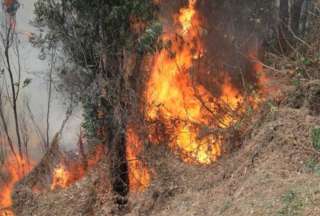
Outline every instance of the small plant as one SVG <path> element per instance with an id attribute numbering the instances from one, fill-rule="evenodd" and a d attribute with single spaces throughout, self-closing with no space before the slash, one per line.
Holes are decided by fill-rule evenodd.
<path id="1" fill-rule="evenodd" d="M 299 68 L 298 70 L 297 68 L 297 73 L 302 76 L 304 76 L 306 72 L 305 69 L 301 68 Z"/>
<path id="2" fill-rule="evenodd" d="M 268 101 L 267 104 L 269 108 L 271 113 L 275 113 L 278 109 L 276 105 L 275 105 L 273 101 Z"/>
<path id="3" fill-rule="evenodd" d="M 320 151 L 320 127 L 316 127 L 318 128 L 314 128 L 312 131 L 312 139 L 313 147 L 318 151 Z"/>
<path id="4" fill-rule="evenodd" d="M 220 214 L 224 213 L 224 212 L 230 208 L 232 204 L 231 203 L 230 201 L 226 201 L 222 207 L 220 211 Z"/>
<path id="5" fill-rule="evenodd" d="M 312 60 L 311 59 L 307 57 L 303 57 L 301 60 L 304 65 L 307 66 L 311 65 L 312 64 Z"/>
<path id="6" fill-rule="evenodd" d="M 293 202 L 296 197 L 296 193 L 295 192 L 290 190 L 291 191 L 289 191 L 282 196 L 282 200 L 285 204 L 289 204 Z"/>
<path id="7" fill-rule="evenodd" d="M 299 79 L 293 79 L 292 81 L 292 85 L 293 85 L 298 88 L 299 87 L 301 86 L 301 80 Z"/>
<path id="8" fill-rule="evenodd" d="M 320 176 L 320 166 L 319 161 L 314 158 L 310 158 L 310 159 L 306 161 L 305 166 L 307 172 L 311 172 L 317 175 L 318 176 Z"/>
<path id="9" fill-rule="evenodd" d="M 300 211 L 303 206 L 303 204 L 301 200 L 300 200 L 298 196 L 294 191 L 290 190 L 289 191 L 284 194 L 283 193 L 282 200 L 284 206 L 278 213 L 279 216 L 298 216 Z"/>

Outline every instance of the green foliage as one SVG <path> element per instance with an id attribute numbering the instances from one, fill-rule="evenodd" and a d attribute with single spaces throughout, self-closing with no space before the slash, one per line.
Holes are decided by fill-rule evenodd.
<path id="1" fill-rule="evenodd" d="M 86 136 L 90 138 L 95 137 L 96 137 L 97 133 L 97 125 L 98 119 L 96 106 L 94 101 L 89 97 L 85 97 L 82 102 L 83 108 L 83 114 L 84 120 L 82 124 L 82 126 L 85 130 L 86 132 Z"/>
<path id="2" fill-rule="evenodd" d="M 290 190 L 291 191 L 289 191 L 282 196 L 282 200 L 285 204 L 289 204 L 293 202 L 295 200 L 296 196 L 295 192 L 294 192 Z"/>
<path id="3" fill-rule="evenodd" d="M 292 82 L 293 85 L 298 88 L 299 87 L 301 86 L 301 80 L 299 79 L 293 79 Z"/>
<path id="4" fill-rule="evenodd" d="M 311 172 L 317 175 L 318 176 L 320 176 L 320 166 L 319 161 L 314 158 L 312 158 L 308 159 L 305 163 L 306 170 L 307 172 Z"/>
<path id="5" fill-rule="evenodd" d="M 138 49 L 140 53 L 151 52 L 157 51 L 156 50 L 157 47 L 155 46 L 154 45 L 160 35 L 161 35 L 162 31 L 162 25 L 158 22 L 154 22 L 150 27 L 146 29 L 145 33 L 139 38 L 138 42 L 139 44 Z"/>
<path id="6" fill-rule="evenodd" d="M 299 200 L 298 194 L 291 190 L 290 190 L 284 194 L 283 195 L 281 199 L 283 204 L 284 205 L 282 209 L 279 210 L 278 215 L 281 216 L 296 216 L 300 215 L 300 211 L 303 207 L 303 203 L 300 198 Z"/>
<path id="7" fill-rule="evenodd" d="M 72 59 L 78 63 L 84 63 L 84 57 L 89 58 L 93 61 L 100 57 L 98 53 L 102 51 L 109 55 L 118 55 L 121 49 L 125 49 L 134 50 L 138 48 L 141 50 L 141 46 L 149 48 L 152 47 L 152 43 L 156 41 L 159 34 L 160 27 L 156 20 L 156 14 L 157 8 L 151 0 L 136 0 L 132 1 L 122 0 L 107 0 L 109 1 L 93 0 L 89 1 L 85 0 L 69 0 L 61 1 L 55 0 L 51 1 L 47 0 L 38 0 L 35 5 L 36 18 L 35 23 L 39 26 L 48 26 L 50 30 L 45 36 L 43 42 L 48 42 L 49 39 L 54 42 L 62 41 L 66 51 Z M 131 25 L 134 19 L 146 24 L 145 32 L 137 33 L 132 30 Z M 83 53 L 78 53 L 79 48 L 85 49 L 87 56 L 83 56 Z"/>
<path id="8" fill-rule="evenodd" d="M 303 65 L 304 64 L 306 66 L 308 66 L 312 64 L 312 60 L 310 58 L 306 57 L 302 57 L 301 61 Z"/>
<path id="9" fill-rule="evenodd" d="M 275 113 L 278 109 L 276 105 L 275 105 L 273 101 L 269 100 L 267 103 L 267 104 L 269 108 L 271 113 Z"/>
<path id="10" fill-rule="evenodd" d="M 59 53 L 63 55 L 64 63 L 70 68 L 63 70 L 63 77 L 78 77 L 75 82 L 77 86 L 83 86 L 89 89 L 89 91 L 84 91 L 76 94 L 81 95 L 84 111 L 84 121 L 83 126 L 86 130 L 88 136 L 95 136 L 100 123 L 97 117 L 98 102 L 97 98 L 102 92 L 106 92 L 105 108 L 103 110 L 108 118 L 112 117 L 116 111 L 112 109 L 119 104 L 122 106 L 127 103 L 120 102 L 126 93 L 135 89 L 123 89 L 129 85 L 124 85 L 125 73 L 124 66 L 127 55 L 137 56 L 139 60 L 147 53 L 156 51 L 159 48 L 158 43 L 158 39 L 162 31 L 162 27 L 157 18 L 158 6 L 151 0 L 62 0 L 37 0 L 35 4 L 35 11 L 36 17 L 34 23 L 40 30 L 41 34 L 33 42 L 34 45 L 39 47 L 42 51 L 42 57 L 45 58 L 52 47 L 58 47 Z M 136 22 L 141 27 L 138 31 L 133 27 Z M 79 73 L 79 67 L 86 71 L 86 74 Z M 127 108 L 121 107 L 121 112 L 125 112 Z M 100 85 L 101 78 L 103 78 L 104 84 Z M 136 73 L 134 78 L 138 79 Z"/>
<path id="11" fill-rule="evenodd" d="M 312 131 L 312 139 L 313 147 L 318 151 L 320 151 L 320 128 L 314 128 Z"/>

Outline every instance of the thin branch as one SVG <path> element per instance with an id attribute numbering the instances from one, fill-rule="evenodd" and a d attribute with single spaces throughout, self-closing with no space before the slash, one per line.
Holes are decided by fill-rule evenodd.
<path id="1" fill-rule="evenodd" d="M 29 113 L 29 117 L 36 130 L 37 135 L 38 135 L 41 140 L 43 144 L 43 151 L 47 150 L 46 149 L 45 145 L 46 141 L 45 137 L 38 124 L 36 123 L 34 115 L 31 109 L 28 101 L 26 101 L 26 106 Z"/>
<path id="2" fill-rule="evenodd" d="M 15 84 L 13 76 L 13 72 L 11 66 L 10 58 L 9 54 L 10 44 L 10 38 L 9 40 L 12 30 L 12 29 L 10 26 L 7 33 L 5 49 L 5 56 L 6 62 L 8 69 L 9 76 L 10 80 L 11 92 L 12 96 L 13 110 L 15 125 L 16 134 L 17 138 L 18 144 L 19 153 L 20 157 L 23 157 L 22 148 L 21 138 L 19 128 L 18 113 L 17 100 L 18 98 L 16 94 Z"/>
<path id="3" fill-rule="evenodd" d="M 2 125 L 4 129 L 7 140 L 11 151 L 14 156 L 16 156 L 16 154 L 12 140 L 12 139 L 9 133 L 7 122 L 5 118 L 4 113 L 2 101 L 2 96 L 0 91 L 0 117 Z"/>
<path id="4" fill-rule="evenodd" d="M 60 129 L 58 133 L 60 137 L 61 136 L 66 125 L 68 121 L 72 115 L 73 111 L 73 100 L 74 99 L 70 98 L 70 103 L 68 108 L 67 109 L 65 118 L 62 123 Z"/>
<path id="5" fill-rule="evenodd" d="M 55 62 L 55 52 L 56 52 L 54 48 L 52 48 L 51 59 L 49 75 L 49 79 L 48 96 L 47 106 L 46 121 L 46 148 L 49 149 L 50 138 L 49 133 L 50 135 L 50 114 L 51 110 L 52 94 L 52 78 Z"/>

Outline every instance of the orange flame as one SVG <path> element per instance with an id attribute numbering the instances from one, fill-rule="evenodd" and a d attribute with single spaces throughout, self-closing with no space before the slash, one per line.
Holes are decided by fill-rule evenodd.
<path id="1" fill-rule="evenodd" d="M 263 64 L 262 63 L 258 58 L 258 54 L 257 47 L 256 49 L 251 51 L 249 54 L 249 58 L 252 62 L 253 64 L 253 68 L 256 73 L 257 73 L 258 77 L 258 83 L 259 85 L 262 89 L 262 93 L 267 93 L 266 84 L 270 81 L 264 72 Z"/>
<path id="2" fill-rule="evenodd" d="M 66 169 L 64 165 L 59 165 L 58 167 L 54 169 L 53 174 L 52 182 L 51 186 L 51 190 L 54 190 L 58 188 L 66 188 L 70 183 L 71 174 Z"/>
<path id="3" fill-rule="evenodd" d="M 18 156 L 14 157 L 16 156 L 10 155 L 6 160 L 2 166 L 1 170 L 1 173 L 7 174 L 7 178 L 2 186 L 1 184 L 0 187 L 0 209 L 3 208 L 7 208 L 11 206 L 12 204 L 11 194 L 14 188 L 15 184 L 25 176 L 31 171 L 33 166 L 33 162 L 29 162 L 26 158 Z M 15 215 L 13 213 L 9 211 L 4 211 L 6 212 L 1 212 L 0 215 L 7 216 Z"/>
<path id="4" fill-rule="evenodd" d="M 163 36 L 163 41 L 169 41 L 169 49 L 165 49 L 155 55 L 155 60 L 146 89 L 145 95 L 147 106 L 147 118 L 151 120 L 163 120 L 167 128 L 172 128 L 171 141 L 170 146 L 181 155 L 183 160 L 189 162 L 196 162 L 202 164 L 209 164 L 217 160 L 222 152 L 221 148 L 222 142 L 221 137 L 205 136 L 201 136 L 201 126 L 206 126 L 211 124 L 209 115 L 213 113 L 217 113 L 221 104 L 225 104 L 231 111 L 245 111 L 240 107 L 244 106 L 244 98 L 241 94 L 232 84 L 229 77 L 226 76 L 224 80 L 221 84 L 221 92 L 217 102 L 212 94 L 201 85 L 194 83 L 193 72 L 195 69 L 195 62 L 203 57 L 206 53 L 202 40 L 201 16 L 196 9 L 197 0 L 189 0 L 188 6 L 181 9 L 175 19 L 176 24 L 174 33 L 170 28 Z M 237 121 L 236 117 L 219 113 L 219 122 L 217 126 L 221 128 L 227 128 L 233 125 Z M 200 129 L 195 127 L 200 125 Z M 205 103 L 205 109 L 203 103 Z"/>
<path id="5" fill-rule="evenodd" d="M 182 27 L 182 29 L 183 33 L 187 33 L 192 27 L 193 21 L 197 21 L 194 17 L 196 14 L 195 5 L 197 1 L 198 0 L 189 0 L 189 6 L 186 8 L 182 8 L 180 11 L 180 15 L 179 13 L 178 19 Z"/>
<path id="6" fill-rule="evenodd" d="M 204 164 L 208 164 L 216 160 L 221 153 L 220 144 L 219 140 L 211 138 L 205 139 L 199 139 L 190 122 L 201 124 L 208 123 L 202 109 L 202 105 L 196 97 L 191 75 L 189 72 L 192 68 L 194 60 L 199 58 L 204 54 L 204 49 L 200 39 L 200 21 L 199 16 L 195 8 L 196 0 L 190 0 L 187 8 L 181 9 L 176 20 L 179 27 L 176 33 L 182 37 L 183 41 L 181 44 L 174 34 L 169 33 L 162 36 L 166 39 L 174 41 L 170 51 L 166 50 L 162 51 L 156 56 L 150 79 L 147 86 L 146 95 L 148 106 L 147 117 L 151 119 L 155 119 L 161 114 L 168 122 L 172 119 L 179 119 L 185 122 L 176 126 L 174 131 L 175 141 L 170 145 L 177 149 L 187 156 L 182 158 L 186 161 L 196 161 Z M 196 89 L 203 98 L 210 98 L 210 94 L 201 86 L 197 86 Z"/>
<path id="7" fill-rule="evenodd" d="M 84 166 L 85 165 L 78 161 L 77 162 L 65 163 L 61 163 L 53 170 L 52 177 L 51 190 L 62 189 L 69 187 L 72 184 L 85 176 L 86 172 L 86 171 Z M 104 146 L 102 145 L 97 145 L 95 151 L 88 160 L 87 163 L 87 168 L 89 169 L 93 167 L 102 159 L 104 152 Z"/>
<path id="8" fill-rule="evenodd" d="M 0 216 L 15 216 L 15 214 L 10 210 L 5 210 L 0 212 Z"/>
<path id="9" fill-rule="evenodd" d="M 142 145 L 141 141 L 138 136 L 132 128 L 129 128 L 127 132 L 127 140 L 126 157 L 128 162 L 129 178 L 129 185 L 130 191 L 136 192 L 138 191 L 142 191 L 149 186 L 151 177 L 148 169 L 144 163 L 139 159 L 139 154 L 142 150 Z"/>

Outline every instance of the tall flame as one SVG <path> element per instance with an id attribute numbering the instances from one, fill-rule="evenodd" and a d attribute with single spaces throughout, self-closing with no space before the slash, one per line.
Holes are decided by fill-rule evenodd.
<path id="1" fill-rule="evenodd" d="M 213 136 L 201 137 L 201 126 L 208 126 L 211 122 L 209 115 L 218 111 L 221 104 L 226 104 L 231 111 L 239 110 L 244 102 L 244 98 L 236 88 L 231 83 L 230 78 L 226 76 L 221 84 L 221 90 L 218 103 L 215 98 L 206 88 L 199 84 L 195 84 L 193 75 L 196 68 L 195 62 L 203 57 L 206 53 L 202 40 L 202 23 L 200 14 L 196 9 L 197 0 L 189 0 L 187 7 L 181 9 L 175 18 L 174 33 L 170 28 L 163 36 L 163 41 L 168 41 L 168 48 L 161 51 L 155 56 L 155 60 L 146 89 L 145 96 L 147 103 L 147 118 L 151 120 L 161 119 L 166 126 L 172 130 L 170 146 L 179 153 L 184 161 L 205 164 L 209 164 L 217 160 L 223 151 L 221 150 L 222 142 L 221 137 Z M 220 114 L 218 127 L 223 128 L 228 128 L 238 120 L 227 114 Z M 200 126 L 200 129 L 195 127 L 195 125 Z"/>

